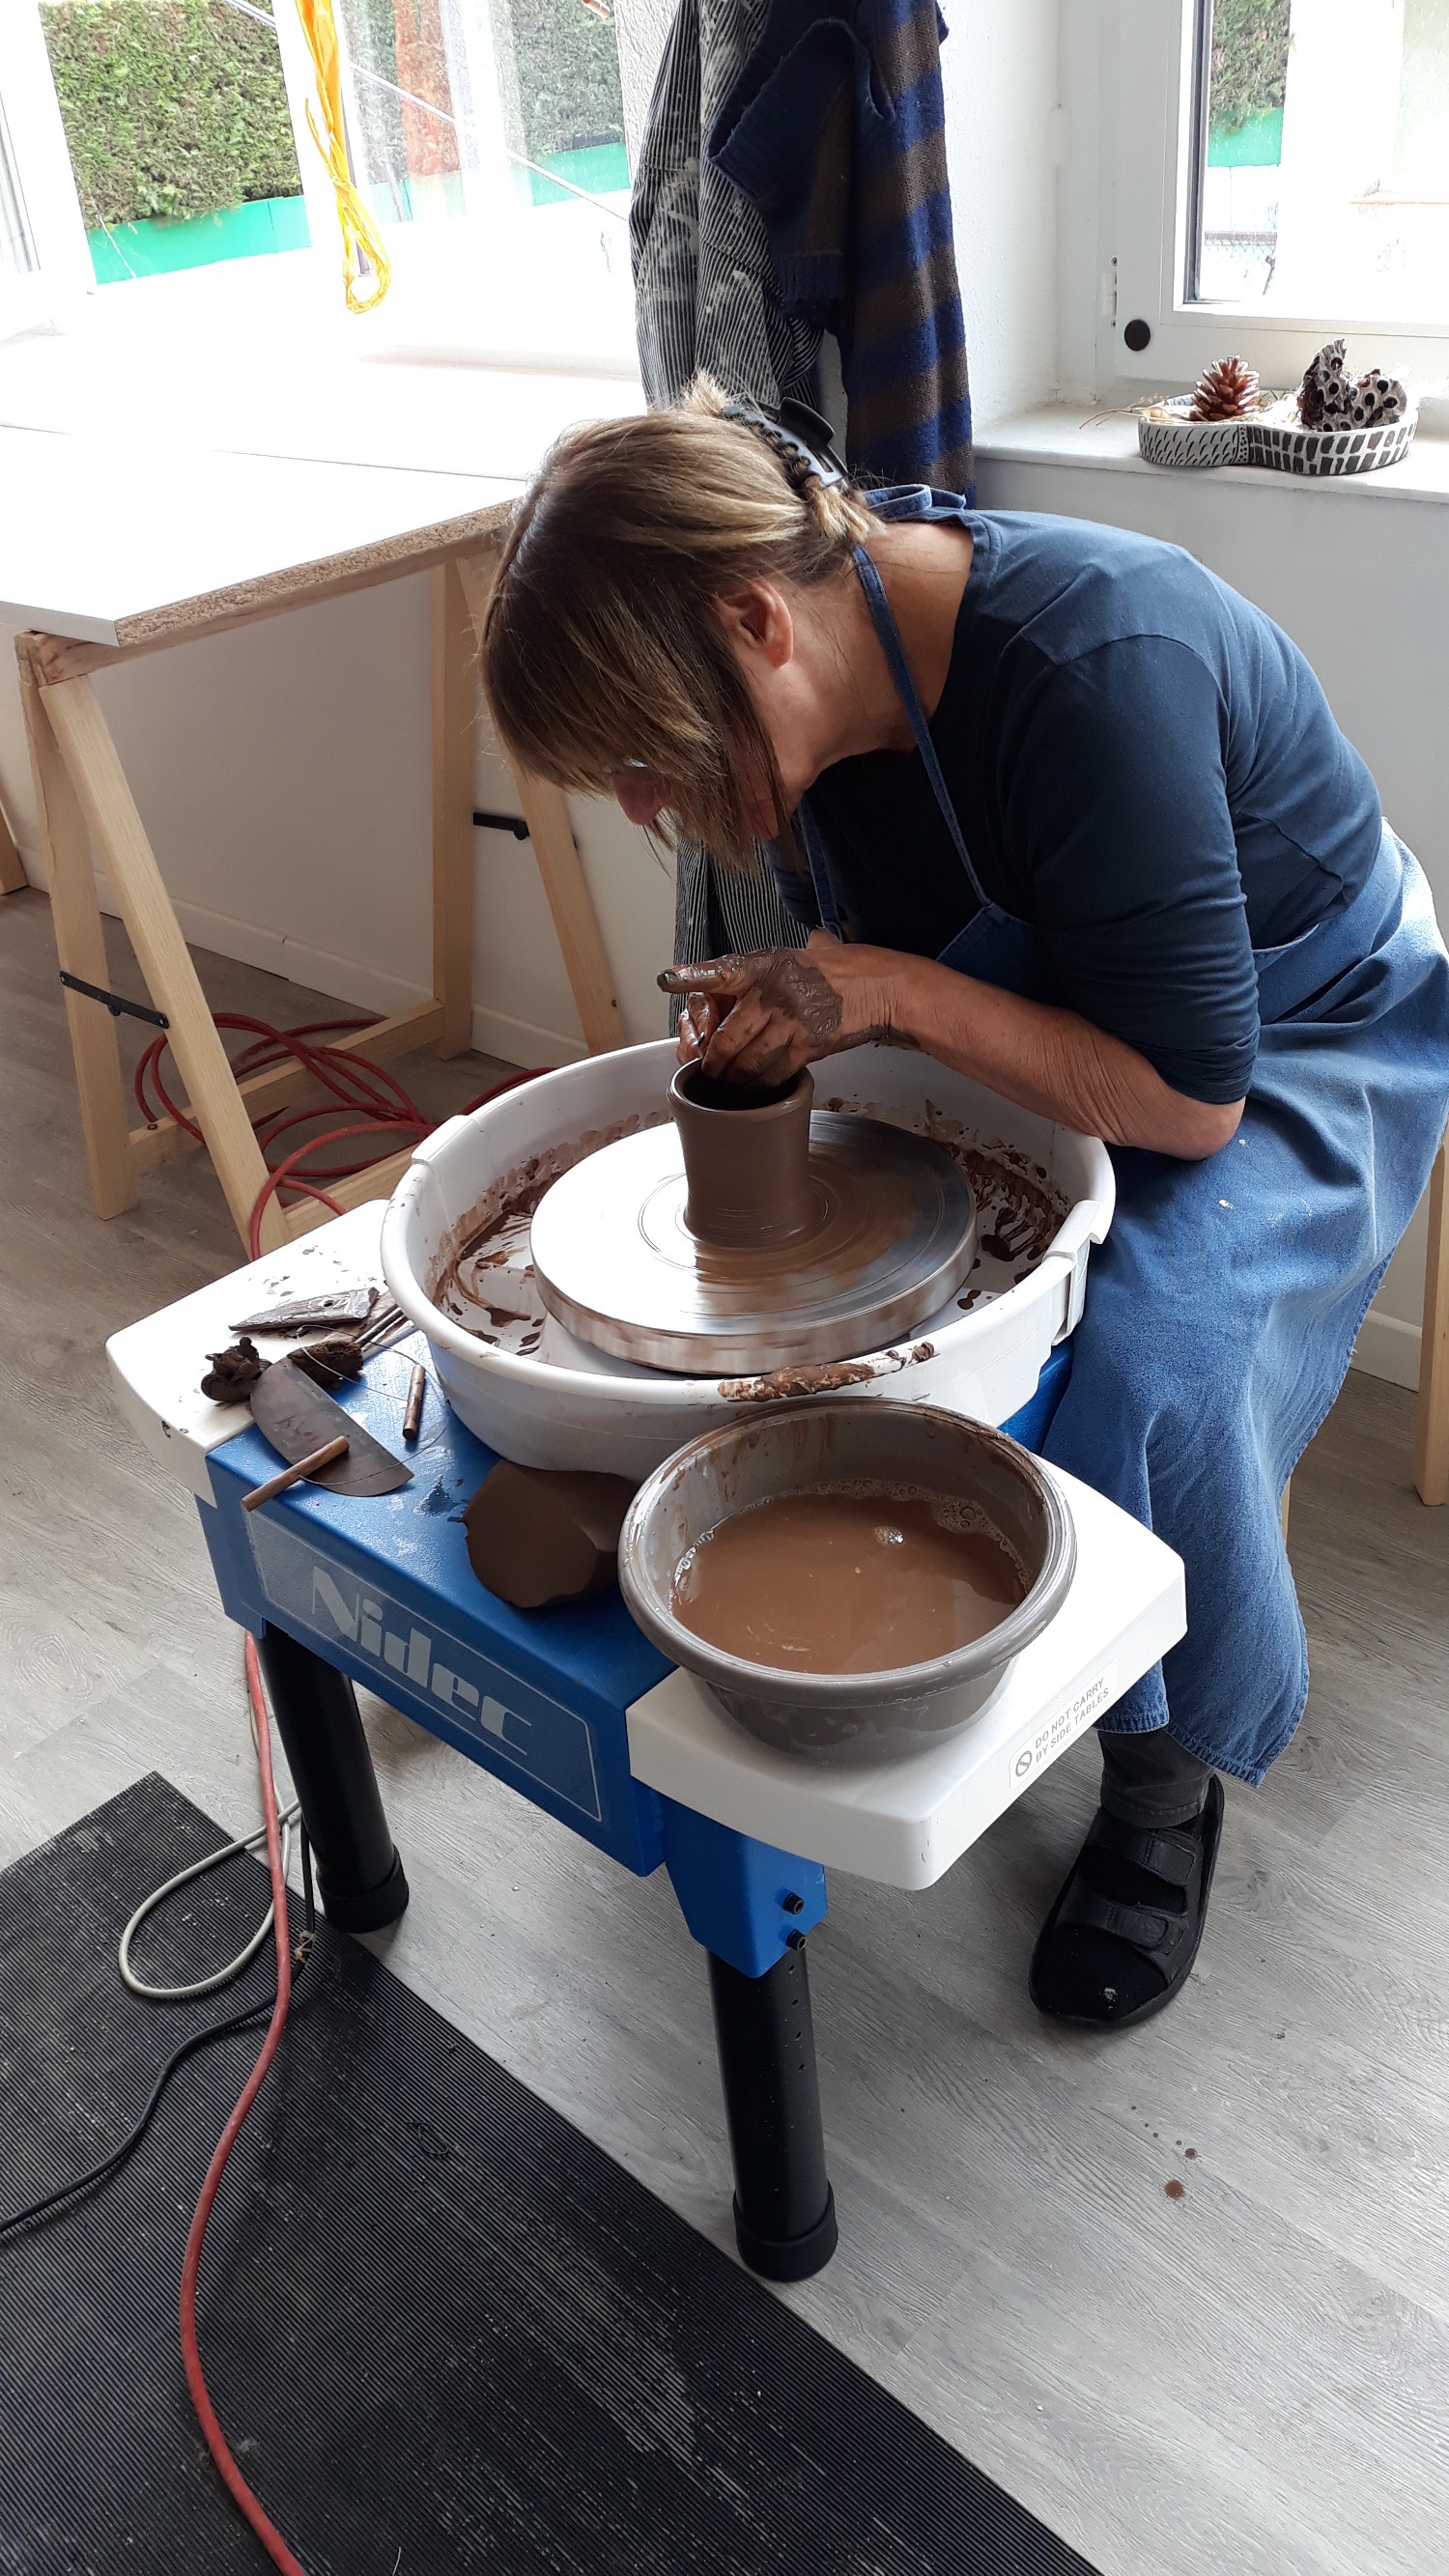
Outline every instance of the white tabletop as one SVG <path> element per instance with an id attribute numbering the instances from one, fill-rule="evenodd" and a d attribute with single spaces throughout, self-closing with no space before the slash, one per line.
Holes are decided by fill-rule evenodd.
<path id="1" fill-rule="evenodd" d="M 375 561 L 380 572 L 406 570 L 442 546 L 486 537 L 520 487 L 520 478 L 447 475 L 185 448 L 143 447 L 43 431 L 0 429 L 0 487 L 9 496 L 0 543 L 0 621 L 114 647 L 234 622 L 265 605 L 278 586 L 298 594 Z"/>
<path id="2" fill-rule="evenodd" d="M 67 426 L 68 400 L 43 401 L 44 388 L 17 382 L 0 355 L 0 623 L 115 647 L 178 639 L 294 603 L 340 579 L 388 578 L 489 536 L 560 431 L 575 422 L 638 407 L 635 388 L 597 380 L 416 367 L 352 372 L 367 399 L 347 418 L 314 387 L 298 386 L 295 409 L 267 414 L 164 429 L 130 417 L 104 429 Z"/>

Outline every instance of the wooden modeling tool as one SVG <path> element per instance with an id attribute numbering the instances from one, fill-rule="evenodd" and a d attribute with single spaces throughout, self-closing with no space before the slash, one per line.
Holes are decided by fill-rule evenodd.
<path id="1" fill-rule="evenodd" d="M 411 1374 L 402 1427 L 404 1442 L 415 1442 L 419 1436 L 427 1379 L 427 1371 L 424 1363 L 420 1361 L 414 1364 Z"/>
<path id="2" fill-rule="evenodd" d="M 344 1457 L 349 1451 L 349 1437 L 341 1434 L 316 1449 L 312 1454 L 297 1461 L 242 1497 L 242 1509 L 253 1511 L 299 1482 L 319 1475 L 322 1470 Z"/>

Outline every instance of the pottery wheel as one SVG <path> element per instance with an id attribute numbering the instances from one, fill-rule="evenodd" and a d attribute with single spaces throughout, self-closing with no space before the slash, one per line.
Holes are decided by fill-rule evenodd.
<path id="1" fill-rule="evenodd" d="M 972 1266 L 976 1248 L 976 1204 L 968 1181 L 944 1148 L 889 1124 L 818 1111 L 810 1122 L 810 1171 L 814 1219 L 790 1241 L 757 1251 L 698 1242 L 685 1226 L 686 1182 L 679 1136 L 672 1121 L 605 1146 L 560 1176 L 532 1217 L 531 1255 L 543 1304 L 576 1337 L 615 1356 L 688 1375 L 747 1372 L 854 1357 L 910 1332 L 949 1299 Z"/>

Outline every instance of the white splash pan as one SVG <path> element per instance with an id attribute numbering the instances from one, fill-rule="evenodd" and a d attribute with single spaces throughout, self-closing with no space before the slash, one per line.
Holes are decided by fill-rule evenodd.
<path id="1" fill-rule="evenodd" d="M 552 1320 L 534 1356 L 482 1343 L 433 1302 L 433 1290 L 491 1188 L 539 1154 L 604 1136 L 630 1121 L 653 1124 L 662 1112 L 676 1054 L 667 1040 L 597 1056 L 533 1081 L 472 1113 L 449 1121 L 423 1143 L 390 1202 L 382 1227 L 381 1264 L 392 1295 L 428 1338 L 440 1380 L 459 1417 L 497 1452 L 521 1465 L 614 1472 L 642 1479 L 685 1441 L 739 1414 L 750 1400 L 721 1391 L 734 1381 L 677 1376 L 614 1360 L 577 1342 Z M 817 1068 L 817 1100 L 929 1132 L 940 1122 L 958 1122 L 972 1144 L 1013 1154 L 1040 1168 L 1069 1203 L 1069 1213 L 1034 1270 L 964 1314 L 954 1299 L 904 1343 L 867 1356 L 872 1375 L 847 1391 L 861 1401 L 930 1402 L 996 1425 L 1030 1399 L 1048 1353 L 1080 1317 L 1089 1249 L 1106 1237 L 1114 1206 L 1114 1175 L 1103 1143 L 1013 1107 L 982 1087 L 913 1053 L 871 1045 Z"/>

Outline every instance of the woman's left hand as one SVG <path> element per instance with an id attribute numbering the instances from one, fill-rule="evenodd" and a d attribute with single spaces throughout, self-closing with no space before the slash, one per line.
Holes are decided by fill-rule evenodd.
<path id="1" fill-rule="evenodd" d="M 677 1032 L 680 1061 L 700 1061 L 707 1076 L 771 1087 L 791 1080 L 807 1063 L 866 1042 L 895 1036 L 899 980 L 907 961 L 890 950 L 840 943 L 824 930 L 816 930 L 803 949 L 777 948 L 667 970 L 657 978 L 662 991 L 685 998 Z"/>

